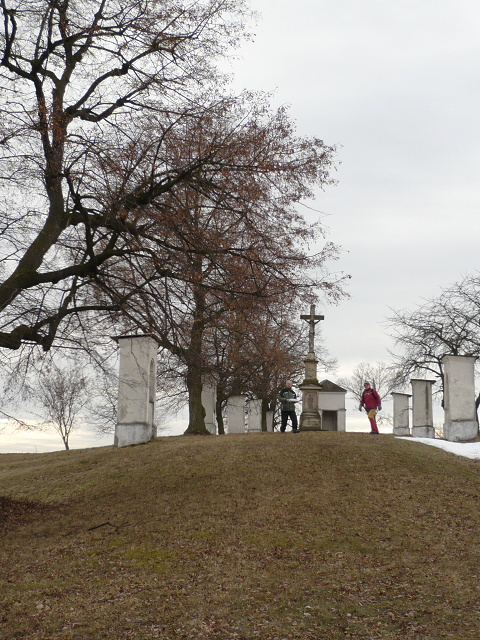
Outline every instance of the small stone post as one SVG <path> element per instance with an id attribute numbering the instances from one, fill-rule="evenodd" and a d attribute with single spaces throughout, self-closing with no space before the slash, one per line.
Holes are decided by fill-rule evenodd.
<path id="1" fill-rule="evenodd" d="M 205 426 L 211 435 L 215 435 L 216 433 L 215 415 L 216 403 L 216 389 L 214 385 L 204 384 L 202 390 L 202 394 L 201 398 L 203 407 L 205 411 Z"/>
<path id="2" fill-rule="evenodd" d="M 248 432 L 261 432 L 262 428 L 262 399 L 250 399 L 248 402 Z"/>
<path id="3" fill-rule="evenodd" d="M 346 409 L 341 408 L 337 410 L 337 431 L 342 432 L 346 432 Z"/>
<path id="4" fill-rule="evenodd" d="M 157 351 L 158 347 L 157 342 L 149 335 L 130 335 L 115 338 L 119 346 L 120 353 L 118 398 L 117 407 L 117 422 L 115 430 L 114 446 L 121 447 L 148 442 L 157 436 L 154 424 L 156 386 Z"/>
<path id="5" fill-rule="evenodd" d="M 394 392 L 391 394 L 393 397 L 393 434 L 396 436 L 410 436 L 409 415 L 409 399 L 412 395 Z"/>
<path id="6" fill-rule="evenodd" d="M 302 412 L 300 418 L 300 429 L 306 431 L 318 431 L 322 429 L 322 422 L 318 407 L 318 393 L 322 388 L 317 379 L 317 367 L 318 361 L 315 356 L 314 347 L 315 325 L 319 322 L 324 319 L 324 315 L 315 315 L 315 305 L 311 305 L 309 315 L 301 315 L 300 318 L 307 321 L 309 325 L 309 351 L 305 362 L 305 377 L 304 382 L 298 386 L 302 393 Z"/>
<path id="7" fill-rule="evenodd" d="M 435 431 L 433 425 L 432 394 L 432 387 L 435 382 L 434 380 L 416 379 L 411 379 L 412 391 L 412 436 L 416 437 L 435 438 Z"/>
<path id="8" fill-rule="evenodd" d="M 241 433 L 245 433 L 245 404 L 246 396 L 241 394 L 238 395 L 230 396 L 227 401 L 227 430 L 228 434 Z"/>
<path id="9" fill-rule="evenodd" d="M 273 432 L 273 427 L 274 411 L 270 410 L 267 410 L 266 415 L 267 432 Z"/>
<path id="10" fill-rule="evenodd" d="M 444 402 L 445 418 L 443 435 L 446 440 L 454 442 L 463 442 L 475 438 L 478 434 L 478 426 L 476 418 L 474 371 L 475 357 L 446 355 L 442 359 L 444 371 Z"/>

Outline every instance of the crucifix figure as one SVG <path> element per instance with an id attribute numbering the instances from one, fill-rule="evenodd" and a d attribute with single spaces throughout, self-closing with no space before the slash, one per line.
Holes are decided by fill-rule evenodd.
<path id="1" fill-rule="evenodd" d="M 310 315 L 301 315 L 300 318 L 307 321 L 309 325 L 309 355 L 312 354 L 314 355 L 314 347 L 315 329 L 315 325 L 319 322 L 324 319 L 324 315 L 315 315 L 315 305 L 312 304 L 310 307 Z"/>

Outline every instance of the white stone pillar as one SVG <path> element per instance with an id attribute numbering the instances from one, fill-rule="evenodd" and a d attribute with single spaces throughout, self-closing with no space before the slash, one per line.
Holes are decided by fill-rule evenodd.
<path id="1" fill-rule="evenodd" d="M 391 394 L 393 397 L 393 434 L 396 436 L 410 436 L 409 403 L 410 394 L 407 394 L 394 392 Z"/>
<path id="2" fill-rule="evenodd" d="M 262 424 L 262 399 L 250 399 L 248 402 L 248 432 L 261 432 Z"/>
<path id="3" fill-rule="evenodd" d="M 240 394 L 238 395 L 230 396 L 227 401 L 227 430 L 228 434 L 239 433 L 245 433 L 245 404 L 246 396 Z"/>
<path id="4" fill-rule="evenodd" d="M 435 380 L 411 379 L 412 391 L 412 436 L 416 437 L 435 438 L 435 431 L 433 425 L 432 394 L 432 387 L 435 382 Z"/>
<path id="5" fill-rule="evenodd" d="M 266 418 L 267 432 L 273 432 L 274 428 L 274 412 L 270 410 L 266 410 Z"/>
<path id="6" fill-rule="evenodd" d="M 121 336 L 115 339 L 118 343 L 120 352 L 118 397 L 117 406 L 117 421 L 114 442 L 115 446 L 120 447 L 149 442 L 152 438 L 156 437 L 156 430 L 154 425 L 156 385 L 157 353 L 158 344 L 151 336 Z"/>
<path id="7" fill-rule="evenodd" d="M 478 434 L 478 427 L 476 419 L 474 371 L 475 357 L 446 355 L 442 359 L 444 374 L 444 402 L 445 418 L 443 435 L 446 440 L 457 442 L 467 441 L 475 438 Z"/>
<path id="8" fill-rule="evenodd" d="M 206 428 L 212 435 L 216 435 L 216 424 L 215 420 L 216 402 L 216 387 L 213 385 L 204 385 L 202 389 L 202 397 L 201 395 L 202 405 L 205 410 L 205 424 Z"/>
<path id="9" fill-rule="evenodd" d="M 337 431 L 340 432 L 346 432 L 346 409 L 341 408 L 337 410 Z"/>

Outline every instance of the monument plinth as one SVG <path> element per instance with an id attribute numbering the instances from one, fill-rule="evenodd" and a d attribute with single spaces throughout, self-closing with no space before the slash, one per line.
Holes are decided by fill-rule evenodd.
<path id="1" fill-rule="evenodd" d="M 156 437 L 155 414 L 156 379 L 158 343 L 150 335 L 127 335 L 114 338 L 118 344 L 120 353 L 117 411 L 117 421 L 115 429 L 114 447 L 122 447 L 146 443 Z"/>
<path id="2" fill-rule="evenodd" d="M 411 379 L 412 395 L 412 436 L 416 437 L 431 438 L 435 438 L 435 430 L 433 424 L 432 395 L 432 387 L 435 382 L 434 380 L 416 379 Z"/>
<path id="3" fill-rule="evenodd" d="M 410 436 L 409 407 L 409 399 L 412 395 L 403 393 L 394 392 L 392 393 L 393 401 L 393 434 L 396 436 Z"/>
<path id="4" fill-rule="evenodd" d="M 478 434 L 478 426 L 476 418 L 475 395 L 475 376 L 474 369 L 476 357 L 470 356 L 459 356 L 447 355 L 442 358 L 444 370 L 444 401 L 445 419 L 443 435 L 446 440 L 454 442 L 463 442 L 474 439 Z"/>
<path id="5" fill-rule="evenodd" d="M 304 382 L 298 386 L 302 393 L 302 412 L 300 418 L 300 429 L 306 431 L 318 431 L 322 429 L 322 422 L 318 407 L 318 393 L 322 388 L 317 379 L 317 367 L 318 361 L 315 356 L 314 347 L 315 325 L 325 318 L 321 315 L 315 315 L 315 305 L 311 305 L 309 315 L 301 315 L 300 318 L 309 322 L 309 351 L 305 362 L 305 377 Z"/>

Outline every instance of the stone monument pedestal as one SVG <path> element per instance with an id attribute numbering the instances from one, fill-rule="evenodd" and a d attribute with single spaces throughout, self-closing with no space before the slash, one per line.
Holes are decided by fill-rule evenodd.
<path id="1" fill-rule="evenodd" d="M 409 399 L 412 395 L 396 392 L 391 393 L 393 397 L 393 434 L 396 436 L 410 436 L 409 411 Z"/>
<path id="2" fill-rule="evenodd" d="M 447 355 L 442 358 L 442 363 L 444 367 L 444 400 L 445 418 L 443 435 L 446 440 L 454 442 L 463 442 L 474 439 L 478 434 L 478 425 L 476 419 L 475 396 L 474 367 L 476 358 L 471 356 L 457 356 Z"/>
<path id="3" fill-rule="evenodd" d="M 245 407 L 246 395 L 241 394 L 230 396 L 227 401 L 227 433 L 232 434 L 245 433 Z"/>
<path id="4" fill-rule="evenodd" d="M 216 389 L 214 385 L 210 385 L 204 384 L 201 397 L 202 401 L 202 405 L 205 411 L 205 426 L 211 435 L 216 435 L 215 415 L 216 395 Z"/>
<path id="5" fill-rule="evenodd" d="M 248 432 L 261 432 L 262 428 L 262 399 L 250 399 L 248 402 Z"/>
<path id="6" fill-rule="evenodd" d="M 267 432 L 272 432 L 274 431 L 273 422 L 274 416 L 274 412 L 270 410 L 267 410 L 266 414 L 266 418 Z"/>
<path id="7" fill-rule="evenodd" d="M 156 378 L 158 343 L 149 335 L 128 335 L 115 338 L 119 346 L 120 353 L 118 399 L 117 404 L 117 421 L 115 429 L 114 446 L 121 447 L 146 443 L 156 437 L 155 414 Z"/>
<path id="8" fill-rule="evenodd" d="M 433 424 L 432 395 L 432 387 L 435 382 L 434 380 L 416 379 L 411 379 L 412 393 L 412 437 L 435 438 L 435 430 Z"/>
<path id="9" fill-rule="evenodd" d="M 298 386 L 302 393 L 302 411 L 299 424 L 300 430 L 309 431 L 318 431 L 322 430 L 322 421 L 318 406 L 318 394 L 322 387 L 319 384 L 316 375 L 318 361 L 311 351 L 305 361 L 305 380 Z"/>
<path id="10" fill-rule="evenodd" d="M 318 394 L 321 389 L 320 385 L 317 383 L 303 383 L 298 387 L 302 392 L 302 413 L 301 413 L 299 426 L 301 431 L 322 431 L 322 423 L 320 414 L 318 408 Z"/>

